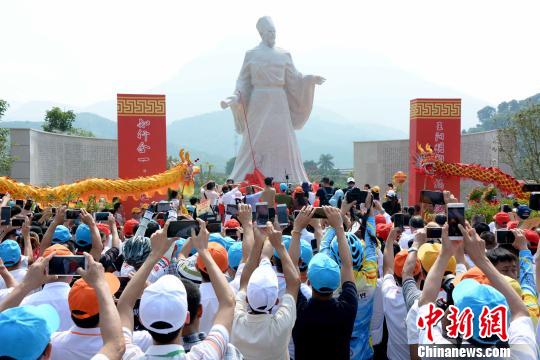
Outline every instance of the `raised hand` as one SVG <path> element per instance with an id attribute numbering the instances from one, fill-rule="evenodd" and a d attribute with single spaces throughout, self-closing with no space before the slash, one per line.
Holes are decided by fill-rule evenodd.
<path id="1" fill-rule="evenodd" d="M 203 250 L 208 248 L 208 243 L 209 233 L 206 227 L 206 223 L 202 220 L 201 219 L 197 219 L 199 226 L 200 229 L 198 234 L 195 234 L 195 233 L 194 229 L 191 229 L 191 235 L 192 245 L 199 251 Z"/>
<path id="2" fill-rule="evenodd" d="M 305 228 L 307 227 L 311 220 L 315 211 L 315 208 L 311 206 L 304 206 L 300 211 L 295 220 L 294 221 L 293 229 L 297 231 L 301 231 Z"/>
<path id="3" fill-rule="evenodd" d="M 237 216 L 242 226 L 246 227 L 250 224 L 252 224 L 252 210 L 250 205 L 248 204 L 238 204 L 238 214 Z"/>
<path id="4" fill-rule="evenodd" d="M 80 267 L 76 270 L 79 275 L 90 285 L 95 288 L 99 285 L 100 281 L 104 281 L 104 269 L 101 263 L 94 260 L 92 256 L 85 252 L 84 254 L 86 262 L 86 269 L 80 268 Z"/>
<path id="5" fill-rule="evenodd" d="M 167 221 L 162 229 L 157 231 L 152 234 L 150 239 L 151 243 L 151 255 L 161 258 L 169 248 L 170 248 L 174 241 L 174 238 L 168 239 L 167 232 L 170 222 L 171 221 Z"/>
<path id="6" fill-rule="evenodd" d="M 335 229 L 337 229 L 343 227 L 343 220 L 341 215 L 341 211 L 339 209 L 329 206 L 324 206 L 322 207 L 326 215 L 328 224 Z"/>
<path id="7" fill-rule="evenodd" d="M 58 277 L 54 275 L 48 275 L 48 269 L 49 263 L 54 254 L 50 254 L 49 256 L 45 257 L 40 257 L 29 267 L 27 272 L 22 282 L 27 288 L 32 290 L 37 288 L 42 285 L 50 281 L 57 280 Z"/>

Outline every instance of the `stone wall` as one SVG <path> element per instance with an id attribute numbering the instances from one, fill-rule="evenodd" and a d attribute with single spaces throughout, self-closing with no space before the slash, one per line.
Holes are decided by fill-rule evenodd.
<path id="1" fill-rule="evenodd" d="M 380 186 L 384 189 L 394 173 L 400 170 L 409 173 L 409 162 L 412 161 L 408 151 L 409 139 L 403 140 L 359 142 L 354 142 L 354 175 L 357 185 L 362 186 L 366 183 Z M 478 164 L 484 166 L 491 166 L 500 167 L 505 173 L 513 174 L 509 165 L 505 164 L 498 150 L 497 139 L 497 130 L 470 134 L 461 135 L 461 162 L 467 164 Z M 462 178 L 460 187 L 461 195 L 461 201 L 466 201 L 466 197 L 473 188 L 482 184 L 472 180 Z M 403 198 L 408 199 L 408 187 L 406 182 L 403 191 Z"/>
<path id="2" fill-rule="evenodd" d="M 16 180 L 34 185 L 43 186 L 47 185 L 54 186 L 64 183 L 70 183 L 90 177 L 109 178 L 118 178 L 117 140 L 90 138 L 50 133 L 31 129 L 11 129 L 11 151 L 15 159 L 11 172 L 11 177 Z"/>

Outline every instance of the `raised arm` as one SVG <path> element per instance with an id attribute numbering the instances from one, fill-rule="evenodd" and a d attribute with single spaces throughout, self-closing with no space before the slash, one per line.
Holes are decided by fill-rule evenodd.
<path id="1" fill-rule="evenodd" d="M 287 293 L 291 295 L 294 299 L 296 301 L 300 284 L 300 276 L 298 266 L 298 260 L 299 256 L 295 257 L 296 261 L 296 264 L 293 262 L 282 241 L 282 231 L 276 231 L 270 222 L 268 222 L 267 227 L 270 242 L 277 252 L 282 263 L 283 271 L 285 277 Z"/>
<path id="2" fill-rule="evenodd" d="M 111 243 L 111 247 L 114 248 L 120 249 L 120 239 L 114 216 L 111 213 L 108 218 L 108 224 L 111 231 L 112 239 Z"/>
<path id="3" fill-rule="evenodd" d="M 104 355 L 109 359 L 121 359 L 125 349 L 125 345 L 119 315 L 109 291 L 104 275 L 104 267 L 98 262 L 94 261 L 93 257 L 87 253 L 84 254 L 87 264 L 87 269 L 78 268 L 77 273 L 90 285 L 95 289 L 99 306 L 99 314 L 100 318 L 99 325 L 103 341 L 103 345 L 98 353 Z"/>
<path id="4" fill-rule="evenodd" d="M 340 210 L 330 206 L 323 206 L 329 225 L 335 230 L 338 243 L 338 250 L 341 262 L 341 282 L 342 284 L 348 281 L 354 282 L 354 276 L 352 262 L 352 258 L 349 247 L 347 242 Z"/>
<path id="5" fill-rule="evenodd" d="M 300 235 L 302 230 L 307 227 L 313 216 L 315 209 L 311 206 L 304 206 L 294 221 L 293 229 L 291 232 L 291 241 L 288 252 L 290 257 L 295 263 L 295 267 L 298 268 L 298 260 L 300 257 Z"/>
<path id="6" fill-rule="evenodd" d="M 383 276 L 388 274 L 393 275 L 394 273 L 394 247 L 393 245 L 397 238 L 400 230 L 394 227 L 390 232 L 386 240 L 385 247 L 383 255 Z"/>
<path id="7" fill-rule="evenodd" d="M 103 245 L 100 234 L 94 219 L 93 216 L 84 209 L 81 209 L 81 213 L 80 217 L 82 222 L 86 224 L 89 228 L 91 233 L 92 245 L 90 253 L 94 259 L 94 260 L 99 261 L 101 254 L 103 250 Z"/>
<path id="8" fill-rule="evenodd" d="M 24 253 L 28 258 L 28 265 L 31 265 L 34 261 L 33 252 L 31 244 L 30 233 L 30 219 L 29 217 L 25 217 L 23 226 L 22 226 L 21 230 L 21 234 L 23 238 L 24 248 Z"/>
<path id="9" fill-rule="evenodd" d="M 40 254 L 43 254 L 47 247 L 51 246 L 52 240 L 56 227 L 63 224 L 65 220 L 66 206 L 62 206 L 57 209 L 57 212 L 52 222 L 44 235 L 42 240 L 40 244 Z"/>
<path id="10" fill-rule="evenodd" d="M 516 319 L 523 316 L 529 316 L 529 313 L 525 305 L 518 294 L 498 271 L 493 264 L 489 261 L 485 255 L 485 242 L 477 236 L 473 228 L 472 231 L 468 231 L 460 225 L 459 226 L 463 235 L 465 243 L 465 250 L 475 264 L 486 276 L 490 282 L 491 285 L 501 292 L 506 299 L 508 303 L 512 320 Z"/>
<path id="11" fill-rule="evenodd" d="M 0 276 L 4 281 L 6 288 L 12 288 L 17 287 L 18 283 L 11 273 L 9 271 L 4 264 L 2 259 L 0 257 Z"/>
<path id="12" fill-rule="evenodd" d="M 238 218 L 242 226 L 243 231 L 242 250 L 242 256 L 241 263 L 247 263 L 249 255 L 252 251 L 254 244 L 254 233 L 252 219 L 252 210 L 250 205 L 246 204 L 238 204 Z"/>
<path id="13" fill-rule="evenodd" d="M 151 253 L 143 264 L 128 283 L 119 300 L 117 306 L 122 327 L 126 327 L 131 330 L 133 330 L 133 308 L 137 299 L 141 296 L 146 284 L 146 282 L 154 266 L 171 246 L 172 241 L 167 238 L 167 230 L 170 222 L 166 222 L 164 228 L 155 232 L 151 237 Z"/>
<path id="14" fill-rule="evenodd" d="M 235 301 L 234 295 L 225 276 L 221 271 L 213 259 L 208 250 L 208 240 L 209 234 L 204 222 L 200 219 L 198 219 L 200 229 L 199 234 L 196 235 L 192 229 L 192 234 L 193 244 L 198 251 L 198 253 L 205 266 L 215 293 L 219 303 L 219 306 L 214 321 L 214 325 L 218 324 L 222 325 L 227 329 L 229 333 L 231 332 L 234 313 Z"/>
<path id="15" fill-rule="evenodd" d="M 519 251 L 519 262 L 520 266 L 519 277 L 519 281 L 522 291 L 522 300 L 527 307 L 529 314 L 536 325 L 539 314 L 539 308 L 536 287 L 536 282 L 534 276 L 533 263 L 534 263 L 532 254 L 528 247 L 528 243 L 523 230 L 517 229 L 513 229 L 512 231 L 515 237 L 514 247 Z"/>
<path id="16" fill-rule="evenodd" d="M 419 229 L 416 234 L 412 245 L 409 249 L 408 253 L 402 272 L 402 280 L 404 281 L 410 278 L 414 278 L 414 269 L 416 265 L 417 257 L 417 252 L 420 247 L 425 243 L 427 238 L 425 229 Z"/>
<path id="17" fill-rule="evenodd" d="M 249 255 L 247 262 L 240 278 L 240 291 L 246 291 L 248 283 L 252 273 L 257 267 L 259 263 L 259 260 L 264 243 L 265 238 L 263 234 L 259 231 L 254 231 L 255 239 L 253 248 Z"/>

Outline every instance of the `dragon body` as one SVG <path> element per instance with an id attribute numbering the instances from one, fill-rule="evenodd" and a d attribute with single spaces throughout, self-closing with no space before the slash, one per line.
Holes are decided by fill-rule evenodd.
<path id="1" fill-rule="evenodd" d="M 496 167 L 486 167 L 475 164 L 447 163 L 438 159 L 428 143 L 424 149 L 421 144 L 417 144 L 418 152 L 416 164 L 420 172 L 430 176 L 454 176 L 468 178 L 487 184 L 492 184 L 505 194 L 512 194 L 517 198 L 523 199 L 528 198 L 528 193 L 522 192 L 522 185 L 518 180 Z"/>
<path id="2" fill-rule="evenodd" d="M 31 199 L 42 204 L 59 204 L 75 199 L 86 201 L 91 197 L 103 197 L 110 200 L 114 197 L 124 199 L 130 197 L 138 197 L 143 194 L 151 194 L 158 193 L 164 196 L 169 188 L 181 189 L 184 195 L 192 195 L 194 190 L 194 176 L 199 172 L 199 168 L 192 163 L 189 153 L 181 149 L 180 154 L 180 162 L 168 170 L 159 174 L 131 179 L 115 179 L 93 178 L 83 180 L 70 184 L 64 184 L 54 187 L 41 187 L 25 184 L 6 177 L 0 177 L 0 192 L 7 193 L 14 199 Z"/>

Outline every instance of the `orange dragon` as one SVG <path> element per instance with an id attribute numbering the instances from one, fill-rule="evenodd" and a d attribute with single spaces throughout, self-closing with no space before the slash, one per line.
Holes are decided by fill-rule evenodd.
<path id="1" fill-rule="evenodd" d="M 475 164 L 447 163 L 438 159 L 429 144 L 425 144 L 425 150 L 419 143 L 417 144 L 418 152 L 416 159 L 416 164 L 417 168 L 420 172 L 429 176 L 454 176 L 468 178 L 487 184 L 492 184 L 505 194 L 513 194 L 515 198 L 528 199 L 529 194 L 522 191 L 522 184 L 518 180 L 502 171 L 496 167 L 486 167 Z"/>
<path id="2" fill-rule="evenodd" d="M 124 199 L 130 196 L 138 197 L 142 194 L 151 194 L 156 192 L 163 195 L 167 193 L 168 188 L 181 188 L 183 194 L 188 196 L 194 193 L 194 176 L 199 172 L 199 168 L 191 161 L 189 153 L 181 149 L 179 155 L 181 160 L 178 164 L 164 172 L 155 175 L 130 179 L 112 179 L 92 178 L 83 180 L 70 184 L 64 184 L 54 187 L 39 187 L 18 182 L 6 177 L 0 177 L 0 192 L 7 193 L 14 199 L 32 199 L 37 202 L 44 205 L 64 203 L 69 199 L 80 199 L 86 202 L 91 196 L 108 198 L 119 197 Z"/>

